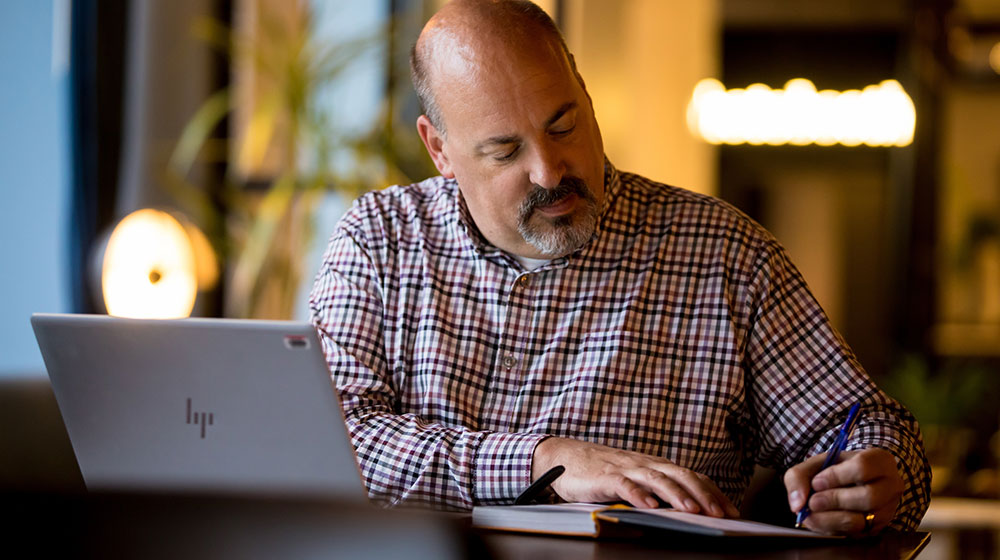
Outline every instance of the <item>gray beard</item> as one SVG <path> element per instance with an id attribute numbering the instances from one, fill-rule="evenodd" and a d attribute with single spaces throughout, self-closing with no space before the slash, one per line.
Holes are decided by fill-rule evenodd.
<path id="1" fill-rule="evenodd" d="M 527 243 L 535 248 L 546 257 L 555 258 L 569 254 L 584 245 L 592 236 L 596 228 L 599 211 L 595 202 L 591 199 L 585 199 L 586 205 L 582 213 L 568 216 L 564 216 L 551 220 L 541 217 L 519 221 L 518 230 Z"/>

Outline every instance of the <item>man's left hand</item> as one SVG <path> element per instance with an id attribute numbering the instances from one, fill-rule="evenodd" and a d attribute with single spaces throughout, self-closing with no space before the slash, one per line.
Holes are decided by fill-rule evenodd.
<path id="1" fill-rule="evenodd" d="M 897 470 L 894 456 L 884 449 L 871 448 L 863 450 L 841 452 L 839 463 L 819 472 L 827 453 L 814 456 L 788 470 L 784 477 L 790 509 L 796 514 L 804 505 L 809 492 L 810 483 L 815 492 L 809 500 L 810 514 L 803 523 L 806 528 L 820 533 L 856 536 L 866 536 L 878 533 L 892 520 L 899 505 L 904 485 Z M 868 514 L 875 516 L 866 522 Z"/>

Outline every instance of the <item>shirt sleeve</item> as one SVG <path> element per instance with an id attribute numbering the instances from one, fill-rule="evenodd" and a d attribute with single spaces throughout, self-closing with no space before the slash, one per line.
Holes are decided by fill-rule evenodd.
<path id="1" fill-rule="evenodd" d="M 451 510 L 468 510 L 474 505 L 509 503 L 530 483 L 533 451 L 545 435 L 475 431 L 459 426 L 448 426 L 426 422 L 419 417 L 399 410 L 395 377 L 407 373 L 391 371 L 385 353 L 383 312 L 384 308 L 383 289 L 376 264 L 359 239 L 340 227 L 330 242 L 310 297 L 311 319 L 318 332 L 370 498 L 383 505 L 416 504 Z"/>
<path id="2" fill-rule="evenodd" d="M 851 350 L 830 324 L 825 314 L 808 289 L 800 274 L 777 243 L 772 241 L 759 256 L 750 290 L 750 328 L 744 356 L 749 382 L 753 413 L 756 417 L 754 437 L 758 440 L 756 461 L 764 466 L 786 469 L 828 449 L 846 418 L 849 408 L 856 402 L 861 404 L 860 417 L 846 449 L 883 448 L 892 453 L 905 486 L 901 501 L 890 527 L 902 530 L 915 530 L 928 506 L 930 493 L 930 472 L 917 422 L 908 410 L 879 389 L 862 368 Z"/>

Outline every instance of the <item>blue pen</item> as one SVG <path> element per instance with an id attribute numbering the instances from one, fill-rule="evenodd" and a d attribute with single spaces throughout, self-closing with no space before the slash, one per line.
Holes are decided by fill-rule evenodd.
<path id="1" fill-rule="evenodd" d="M 837 437 L 828 451 L 827 456 L 819 472 L 821 472 L 837 462 L 841 451 L 846 447 L 848 439 L 857 421 L 860 403 L 856 403 L 851 407 L 846 420 Z M 808 503 L 814 492 L 810 483 L 810 489 L 804 505 L 797 514 L 795 528 L 801 528 L 804 521 L 810 514 Z"/>

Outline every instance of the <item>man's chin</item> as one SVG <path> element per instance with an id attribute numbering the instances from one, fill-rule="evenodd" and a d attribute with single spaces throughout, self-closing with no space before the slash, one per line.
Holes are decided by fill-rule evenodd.
<path id="1" fill-rule="evenodd" d="M 596 223 L 588 224 L 586 208 L 581 208 L 574 212 L 550 218 L 537 213 L 533 215 L 529 223 L 531 227 L 524 229 L 520 232 L 527 242 L 549 258 L 555 258 L 567 255 L 578 249 L 590 239 L 593 234 Z"/>

